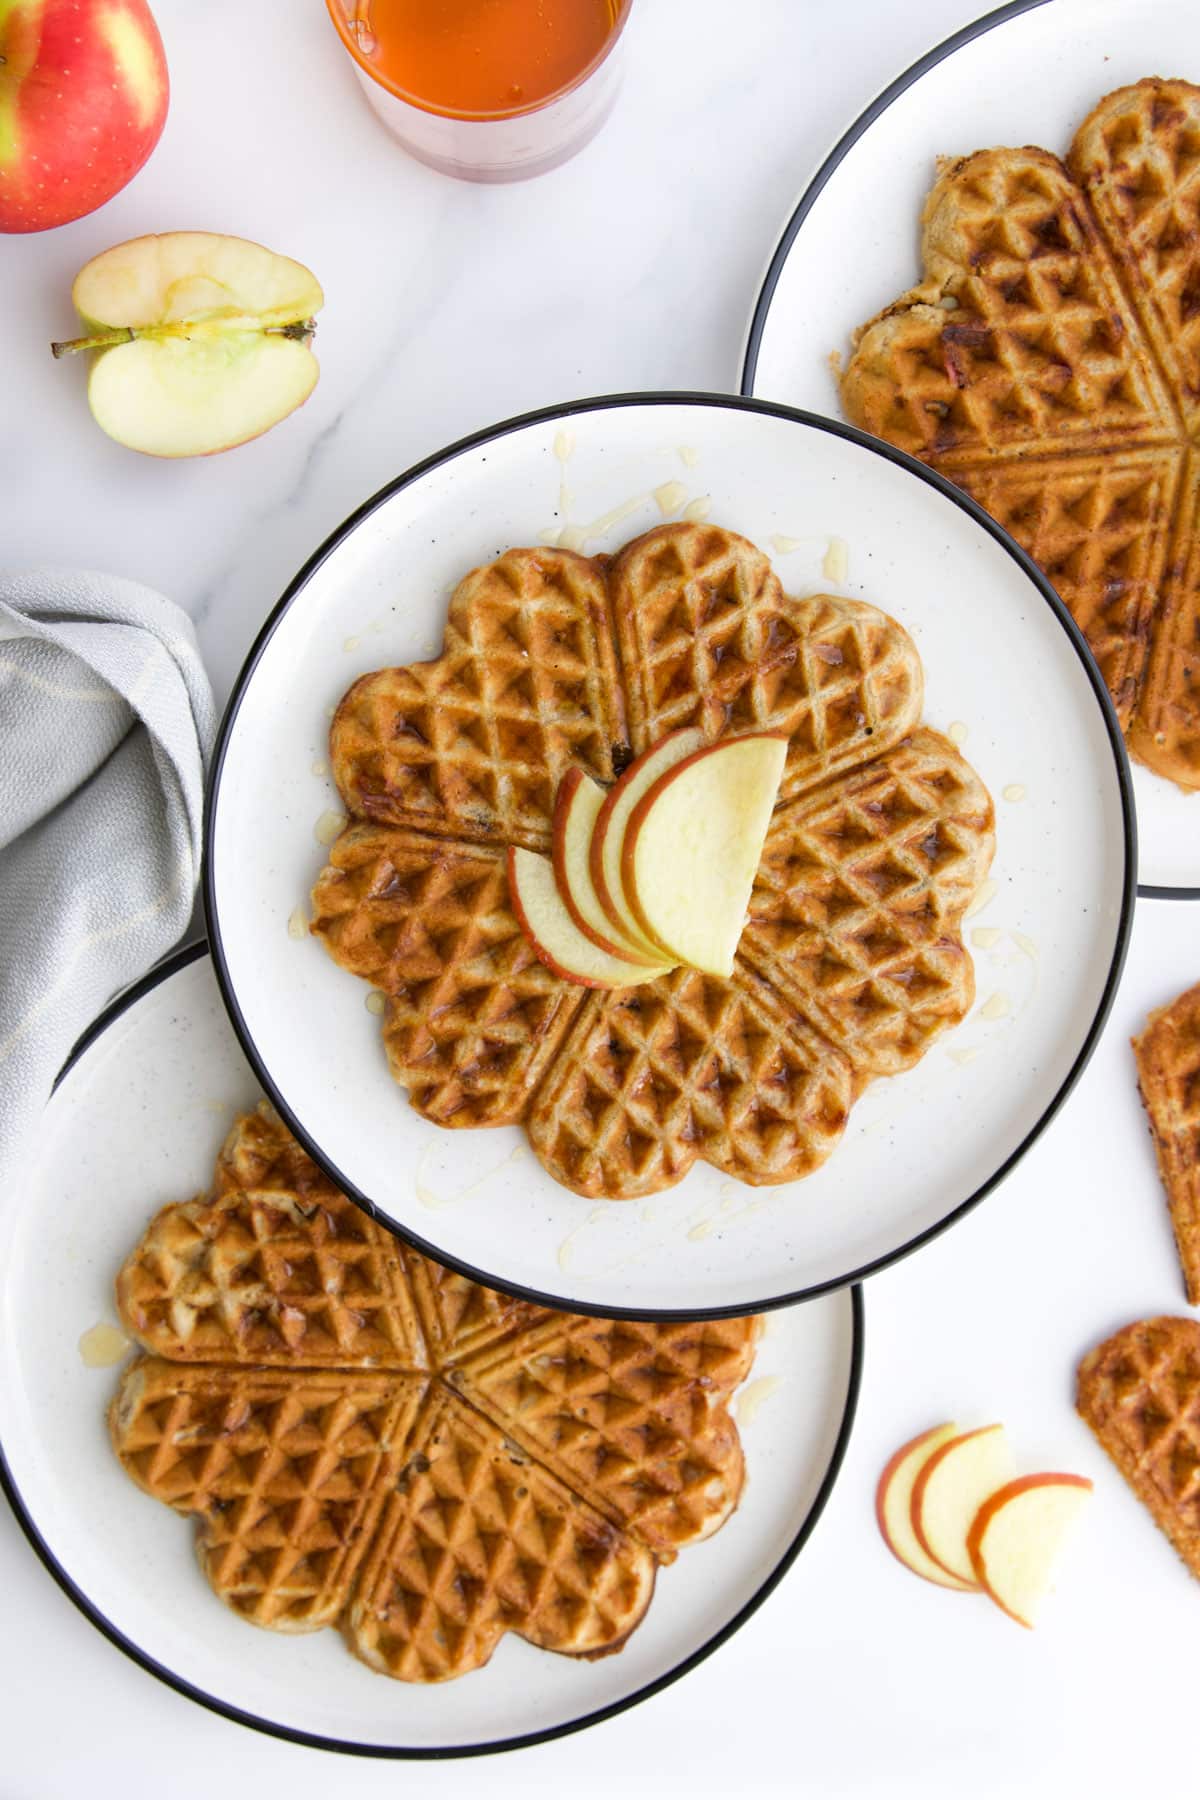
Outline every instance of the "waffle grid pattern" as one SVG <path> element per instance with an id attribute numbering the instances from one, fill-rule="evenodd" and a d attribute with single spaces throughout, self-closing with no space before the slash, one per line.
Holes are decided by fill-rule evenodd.
<path id="1" fill-rule="evenodd" d="M 953 745 L 918 726 L 923 694 L 921 662 L 903 629 L 875 607 L 829 596 L 786 597 L 767 559 L 745 539 L 713 525 L 664 525 L 631 542 L 607 567 L 570 557 L 572 587 L 615 635 L 593 663 L 614 685 L 594 723 L 623 722 L 609 742 L 608 772 L 673 729 L 695 724 L 711 739 L 726 730 L 785 729 L 791 738 L 773 840 L 786 860 L 791 819 L 812 804 L 846 812 L 864 778 L 905 793 L 907 846 L 893 833 L 892 850 L 909 861 L 903 892 L 872 895 L 870 930 L 829 902 L 814 906 L 803 946 L 781 919 L 745 936 L 745 955 L 728 982 L 683 969 L 637 989 L 594 993 L 556 977 L 537 957 L 514 916 L 495 833 L 544 844 L 549 834 L 549 793 L 526 790 L 520 830 L 498 812 L 478 831 L 470 813 L 448 808 L 437 828 L 414 830 L 403 806 L 388 821 L 364 787 L 363 771 L 410 734 L 401 695 L 414 671 L 392 670 L 361 678 L 339 708 L 331 737 L 335 774 L 353 818 L 313 888 L 313 928 L 335 960 L 384 993 L 383 1037 L 391 1071 L 421 1115 L 450 1128 L 522 1123 L 548 1172 L 582 1195 L 628 1200 L 678 1182 L 698 1157 L 750 1184 L 790 1181 L 813 1172 L 833 1150 L 857 1092 L 872 1075 L 906 1066 L 970 1008 L 974 976 L 959 933 L 961 916 L 991 859 L 993 818 L 990 801 Z M 451 606 L 452 638 L 487 635 L 473 613 L 510 610 L 513 581 L 532 589 L 542 552 L 513 551 L 465 580 Z M 845 1028 L 818 1000 L 798 1002 L 819 955 L 858 972 L 852 1053 Z M 826 883 L 856 846 L 828 838 L 816 876 Z M 938 841 L 938 852 L 921 860 L 916 845 Z M 594 742 L 585 719 L 575 743 Z"/>
<path id="2" fill-rule="evenodd" d="M 163 1209 L 123 1267 L 117 1281 L 119 1315 L 145 1352 L 126 1371 L 109 1413 L 114 1446 L 129 1475 L 150 1495 L 197 1520 L 199 1561 L 216 1594 L 244 1619 L 271 1629 L 300 1633 L 341 1621 L 352 1649 L 372 1666 L 406 1681 L 444 1681 L 482 1665 L 509 1629 L 546 1648 L 587 1656 L 619 1648 L 651 1602 L 656 1568 L 720 1527 L 739 1502 L 743 1456 L 727 1401 L 752 1364 L 759 1320 L 658 1325 L 557 1315 L 482 1288 L 402 1248 L 333 1190 L 315 1207 L 282 1189 L 238 1188 L 230 1172 L 291 1168 L 310 1192 L 323 1181 L 269 1110 L 238 1121 L 220 1161 L 213 1198 Z M 264 1310 L 229 1246 L 268 1218 L 282 1221 L 278 1250 L 286 1262 L 325 1257 L 324 1274 L 334 1294 L 350 1294 L 367 1321 L 404 1300 L 409 1339 L 384 1358 L 366 1327 L 328 1353 L 320 1334 L 251 1338 Z M 183 1295 L 192 1320 L 186 1341 L 175 1332 L 175 1302 Z M 163 1255 L 182 1238 L 186 1255 Z M 264 1354 L 247 1363 L 248 1341 Z"/>
<path id="3" fill-rule="evenodd" d="M 1076 1407 L 1139 1500 L 1146 1506 L 1194 1575 L 1200 1577 L 1200 1325 L 1193 1319 L 1161 1317 L 1129 1325 L 1085 1356 L 1078 1370 Z"/>
<path id="4" fill-rule="evenodd" d="M 1134 1042 L 1139 1088 L 1155 1145 L 1159 1172 L 1167 1198 L 1189 1304 L 1200 1304 L 1200 986 L 1188 989 L 1169 1005 L 1152 1014 L 1143 1033 Z"/>
<path id="5" fill-rule="evenodd" d="M 1065 165 L 1036 148 L 982 150 L 943 169 L 924 206 L 922 283 L 859 330 L 840 386 L 850 419 L 932 463 L 980 502 L 1039 563 L 1076 618 L 1107 682 L 1133 757 L 1185 789 L 1200 789 L 1200 526 L 1194 446 L 1200 443 L 1200 87 L 1152 78 L 1106 96 L 1078 129 Z"/>

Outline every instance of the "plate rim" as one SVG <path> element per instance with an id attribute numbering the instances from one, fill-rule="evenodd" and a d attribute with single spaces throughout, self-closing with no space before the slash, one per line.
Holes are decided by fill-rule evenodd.
<path id="1" fill-rule="evenodd" d="M 1053 0 L 1009 0 L 1006 4 L 970 23 L 931 48 L 891 82 L 862 110 L 816 167 L 797 199 L 772 250 L 749 319 L 741 361 L 739 393 L 745 398 L 754 398 L 759 354 L 775 292 L 794 243 L 815 202 L 850 150 L 896 99 L 939 64 L 976 39 L 1016 17 L 1050 4 Z M 1138 884 L 1137 897 L 1165 900 L 1200 900 L 1200 885 L 1146 884 Z"/>
<path id="2" fill-rule="evenodd" d="M 307 1132 L 266 1066 L 243 1014 L 227 964 L 216 895 L 214 840 L 225 760 L 238 715 L 260 661 L 283 618 L 318 569 L 371 513 L 428 473 L 476 449 L 533 426 L 560 423 L 582 413 L 663 406 L 693 406 L 766 416 L 835 436 L 899 467 L 952 502 L 1001 547 L 1044 600 L 1072 646 L 1098 704 L 1113 756 L 1121 810 L 1124 862 L 1114 949 L 1096 1011 L 1063 1081 L 1013 1150 L 983 1182 L 940 1219 L 893 1249 L 837 1276 L 775 1296 L 695 1309 L 638 1307 L 637 1317 L 655 1322 L 726 1318 L 776 1310 L 850 1287 L 904 1259 L 955 1225 L 1005 1180 L 1049 1126 L 1081 1076 L 1100 1039 L 1118 989 L 1129 946 L 1137 888 L 1137 827 L 1129 760 L 1111 698 L 1075 620 L 1036 563 L 970 495 L 910 455 L 844 421 L 752 396 L 685 390 L 650 390 L 582 398 L 525 412 L 461 437 L 388 481 L 333 529 L 292 578 L 259 630 L 236 677 L 218 727 L 204 804 L 202 889 L 204 913 L 218 989 L 233 1030 L 255 1076 L 292 1133 L 332 1182 L 377 1222 L 413 1248 L 474 1281 L 539 1305 L 604 1318 L 629 1317 L 629 1307 L 552 1294 L 482 1270 L 390 1218 L 345 1175 Z M 1013 0 L 1004 13 L 1044 4 L 1049 0 Z"/>
<path id="3" fill-rule="evenodd" d="M 0 1488 L 26 1540 L 53 1580 L 91 1625 L 135 1664 L 179 1694 L 210 1712 L 265 1735 L 305 1747 L 375 1760 L 441 1761 L 482 1756 L 527 1748 L 585 1730 L 654 1697 L 714 1654 L 755 1614 L 783 1580 L 810 1539 L 836 1485 L 848 1449 L 861 1392 L 865 1347 L 863 1289 L 857 1284 L 850 1289 L 851 1341 L 843 1412 L 822 1479 L 799 1528 L 777 1562 L 748 1599 L 723 1626 L 679 1662 L 627 1696 L 562 1723 L 509 1738 L 493 1739 L 460 1746 L 392 1746 L 331 1737 L 282 1724 L 220 1698 L 178 1673 L 135 1642 L 86 1593 L 45 1539 L 19 1487 L 2 1440 L 0 1444 Z M 55 1092 L 69 1072 L 131 1007 L 162 984 L 211 953 L 209 944 L 203 938 L 173 950 L 112 1001 L 75 1043 L 54 1082 Z"/>

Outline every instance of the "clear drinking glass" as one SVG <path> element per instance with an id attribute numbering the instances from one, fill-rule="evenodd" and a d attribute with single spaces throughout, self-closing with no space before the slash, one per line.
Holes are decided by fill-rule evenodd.
<path id="1" fill-rule="evenodd" d="M 624 29 L 634 0 L 619 0 L 611 30 L 597 53 L 575 76 L 548 95 L 531 104 L 492 112 L 460 112 L 425 101 L 406 91 L 372 60 L 378 44 L 371 23 L 371 0 L 326 0 L 327 8 L 372 107 L 395 138 L 416 158 L 445 174 L 480 182 L 506 182 L 537 176 L 568 160 L 594 136 L 611 111 L 618 87 Z"/>

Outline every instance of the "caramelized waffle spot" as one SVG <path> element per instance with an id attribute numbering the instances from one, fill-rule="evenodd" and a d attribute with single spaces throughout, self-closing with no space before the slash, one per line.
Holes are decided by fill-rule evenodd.
<path id="1" fill-rule="evenodd" d="M 1127 1326 L 1085 1356 L 1078 1369 L 1077 1408 L 1136 1495 L 1148 1509 L 1194 1575 L 1200 1576 L 1200 1325 L 1193 1319 L 1161 1317 Z"/>
<path id="2" fill-rule="evenodd" d="M 579 1004 L 580 990 L 556 978 L 535 955 L 512 910 L 503 855 L 495 849 L 450 843 L 402 830 L 356 824 L 340 836 L 313 892 L 313 929 L 338 963 L 387 993 L 383 1030 L 390 1068 L 418 1111 L 439 1124 L 460 1127 L 493 1126 L 518 1120 Z"/>
<path id="3" fill-rule="evenodd" d="M 790 1004 L 845 1055 L 859 1080 L 896 1073 L 918 1060 L 938 1033 L 962 1021 L 974 999 L 973 965 L 961 942 L 961 917 L 990 865 L 994 841 L 993 804 L 977 776 L 948 739 L 924 728 L 888 754 L 780 810 L 767 838 L 741 952 Z"/>
<path id="4" fill-rule="evenodd" d="M 220 1197 L 164 1208 L 117 1277 L 118 1311 L 129 1330 L 163 1355 L 139 1357 L 125 1372 L 108 1416 L 114 1448 L 132 1479 L 153 1497 L 197 1519 L 200 1562 L 216 1594 L 247 1620 L 280 1631 L 314 1630 L 340 1619 L 352 1649 L 375 1669 L 412 1682 L 444 1681 L 483 1665 L 507 1630 L 562 1653 L 592 1657 L 619 1649 L 651 1603 L 656 1566 L 717 1529 L 737 1506 L 744 1478 L 741 1450 L 727 1400 L 751 1367 L 759 1320 L 646 1324 L 554 1314 L 482 1288 L 404 1249 L 359 1214 L 359 1231 L 329 1229 L 355 1211 L 334 1189 L 314 1205 L 300 1197 L 328 1187 L 268 1108 L 237 1122 L 217 1164 Z M 298 1332 L 270 1328 L 271 1295 L 315 1306 Z M 268 1260 L 268 1299 L 242 1257 L 244 1237 Z M 323 1322 L 351 1301 L 360 1321 L 347 1337 Z M 261 1317 L 246 1325 L 249 1282 Z"/>
<path id="5" fill-rule="evenodd" d="M 567 767 L 577 764 L 601 782 L 614 778 L 614 753 L 626 743 L 603 574 L 597 561 L 554 549 L 515 549 L 465 577 L 451 600 L 443 650 L 438 660 L 366 674 L 345 694 L 331 729 L 331 768 L 351 816 L 474 841 L 547 848 L 555 791 Z"/>
<path id="6" fill-rule="evenodd" d="M 920 715 L 924 685 L 919 657 L 902 627 L 870 605 L 825 595 L 796 600 L 785 595 L 766 558 L 747 540 L 714 525 L 661 526 L 625 547 L 610 570 L 620 655 L 628 684 L 632 742 L 639 753 L 675 729 L 697 725 L 710 736 L 754 730 L 786 731 L 791 741 L 780 793 L 786 799 L 849 765 L 877 754 L 906 734 Z"/>
<path id="7" fill-rule="evenodd" d="M 1173 1003 L 1152 1013 L 1141 1036 L 1132 1041 L 1138 1068 L 1139 1087 L 1155 1144 L 1160 1175 L 1167 1197 L 1188 1299 L 1190 1304 L 1200 1304 L 1200 985 L 1181 994 Z"/>
<path id="8" fill-rule="evenodd" d="M 1200 788 L 1200 509 L 1195 445 L 1200 439 L 1200 87 L 1153 78 L 1107 95 L 1079 127 L 1065 167 L 1046 151 L 1027 148 L 982 150 L 945 168 L 924 205 L 922 283 L 861 329 L 841 383 L 842 404 L 853 421 L 933 463 L 977 499 L 1037 560 L 1082 627 L 1114 700 L 1133 757 L 1185 789 Z"/>
<path id="9" fill-rule="evenodd" d="M 586 1196 L 629 1199 L 658 1191 L 679 1181 L 698 1157 L 749 1184 L 779 1183 L 808 1175 L 826 1159 L 842 1134 L 853 1095 L 851 1070 L 842 1056 L 781 1006 L 765 982 L 743 964 L 729 981 L 683 968 L 641 988 L 594 996 L 586 1001 L 533 1105 L 527 1124 L 531 1142 L 545 1167 L 563 1184 Z"/>

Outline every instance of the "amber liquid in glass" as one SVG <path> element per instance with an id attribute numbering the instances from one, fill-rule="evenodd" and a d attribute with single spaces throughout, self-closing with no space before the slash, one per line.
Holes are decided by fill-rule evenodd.
<path id="1" fill-rule="evenodd" d="M 602 49 L 616 23 L 620 0 L 362 0 L 348 8 L 358 45 L 381 75 L 417 102 L 453 114 L 496 114 L 533 108 L 574 81 Z"/>

